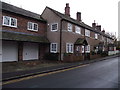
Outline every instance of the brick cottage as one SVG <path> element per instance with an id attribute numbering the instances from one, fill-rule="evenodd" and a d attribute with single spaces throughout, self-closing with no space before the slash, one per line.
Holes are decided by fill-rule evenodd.
<path id="1" fill-rule="evenodd" d="M 65 10 L 65 14 L 59 12 L 49 7 L 46 7 L 41 15 L 28 11 L 6 3 L 2 2 L 2 16 L 0 20 L 1 20 L 2 30 L 0 30 L 1 33 L 2 31 L 2 58 L 0 62 L 19 61 L 30 60 L 36 60 L 49 59 L 50 56 L 57 56 L 56 60 L 71 61 L 77 61 L 87 59 L 92 59 L 96 58 L 101 57 L 100 53 L 111 51 L 115 50 L 114 42 L 114 38 L 113 38 L 109 35 L 105 34 L 105 30 L 101 30 L 101 25 L 96 25 L 96 22 L 92 23 L 92 27 L 84 23 L 81 19 L 81 12 L 77 12 L 76 15 L 76 19 L 71 18 L 70 15 L 70 10 L 69 3 L 66 4 Z"/>

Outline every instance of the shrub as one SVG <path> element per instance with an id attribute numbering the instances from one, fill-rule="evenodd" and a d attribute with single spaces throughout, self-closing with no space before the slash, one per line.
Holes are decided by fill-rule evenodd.
<path id="1" fill-rule="evenodd" d="M 95 51 L 91 51 L 91 55 L 95 55 L 96 54 Z"/>
<path id="2" fill-rule="evenodd" d="M 58 60 L 59 58 L 59 53 L 46 53 L 44 57 L 46 60 Z"/>
<path id="3" fill-rule="evenodd" d="M 104 51 L 101 53 L 101 56 L 105 57 L 103 56 L 108 56 L 108 51 Z"/>
<path id="4" fill-rule="evenodd" d="M 64 53 L 64 56 L 71 56 L 73 54 L 71 53 Z"/>
<path id="5" fill-rule="evenodd" d="M 98 54 L 102 54 L 104 52 L 102 50 L 98 50 L 97 53 Z"/>

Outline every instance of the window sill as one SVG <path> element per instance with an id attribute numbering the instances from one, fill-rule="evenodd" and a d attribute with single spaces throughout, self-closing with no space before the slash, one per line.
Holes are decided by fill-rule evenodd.
<path id="1" fill-rule="evenodd" d="M 38 30 L 26 29 L 29 31 L 38 32 Z"/>
<path id="2" fill-rule="evenodd" d="M 53 51 L 52 51 L 49 53 L 58 53 Z"/>
<path id="3" fill-rule="evenodd" d="M 53 30 L 55 31 L 51 30 L 51 32 L 57 32 L 59 30 Z"/>
<path id="4" fill-rule="evenodd" d="M 2 26 L 10 27 L 15 28 L 19 28 L 16 26 L 12 26 L 3 24 Z"/>

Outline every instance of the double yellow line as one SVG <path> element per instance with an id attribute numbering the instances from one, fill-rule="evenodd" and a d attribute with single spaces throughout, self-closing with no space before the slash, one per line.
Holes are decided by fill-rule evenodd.
<path id="1" fill-rule="evenodd" d="M 48 75 L 62 72 L 74 69 L 86 66 L 90 65 L 88 64 L 84 65 L 82 65 L 70 68 L 56 71 L 45 73 L 31 76 L 21 78 L 7 81 L 2 83 L 2 84 L 0 82 L 0 85 L 3 85 L 9 84 L 22 81 L 25 80 L 32 79 L 33 78 L 40 77 Z"/>

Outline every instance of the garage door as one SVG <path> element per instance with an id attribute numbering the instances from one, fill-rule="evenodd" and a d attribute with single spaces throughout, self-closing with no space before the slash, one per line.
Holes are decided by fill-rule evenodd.
<path id="1" fill-rule="evenodd" d="M 17 42 L 9 41 L 3 41 L 2 44 L 2 62 L 9 62 L 14 61 L 18 61 L 18 51 Z"/>
<path id="2" fill-rule="evenodd" d="M 38 53 L 39 49 L 38 48 L 38 44 L 34 43 L 24 43 L 23 48 L 23 60 L 34 60 L 38 59 Z"/>

